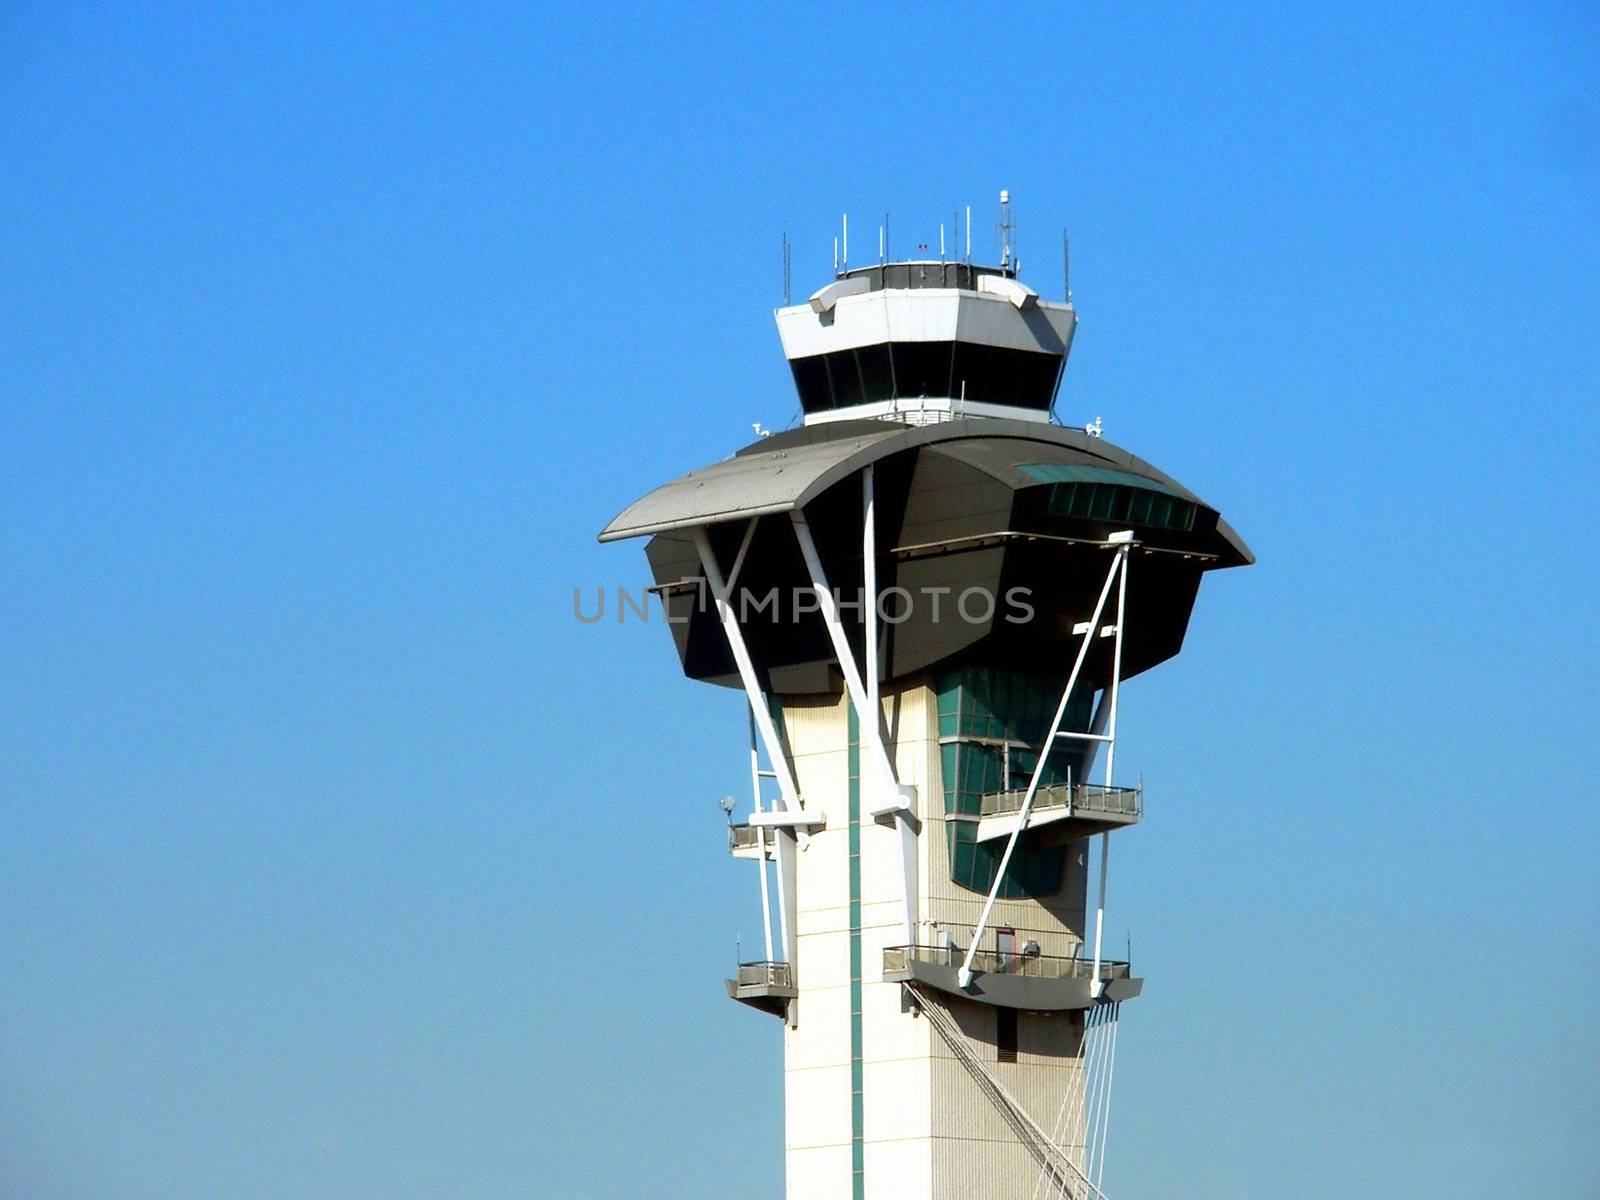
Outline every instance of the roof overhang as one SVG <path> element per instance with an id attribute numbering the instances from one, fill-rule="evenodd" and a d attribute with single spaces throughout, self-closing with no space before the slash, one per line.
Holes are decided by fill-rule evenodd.
<path id="1" fill-rule="evenodd" d="M 598 536 L 604 542 L 673 532 L 801 509 L 833 485 L 872 463 L 909 450 L 943 443 L 1016 439 L 1071 449 L 1110 468 L 1142 477 L 1174 494 L 1205 504 L 1178 482 L 1141 459 L 1104 440 L 1073 429 L 1027 421 L 996 419 L 963 419 L 916 427 L 864 422 L 780 434 L 755 442 L 729 459 L 689 473 L 650 492 L 615 517 Z M 1218 531 L 1246 563 L 1255 561 L 1249 549 L 1225 521 L 1218 520 Z"/>

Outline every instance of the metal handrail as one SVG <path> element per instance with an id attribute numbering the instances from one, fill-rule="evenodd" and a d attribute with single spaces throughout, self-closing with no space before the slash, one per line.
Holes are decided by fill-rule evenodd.
<path id="1" fill-rule="evenodd" d="M 729 829 L 730 850 L 755 849 L 760 845 L 762 831 L 760 827 L 749 825 L 731 825 Z M 768 842 L 769 846 L 771 842 L 770 836 Z"/>
<path id="2" fill-rule="evenodd" d="M 741 987 L 770 987 L 793 988 L 793 973 L 791 964 L 779 961 L 756 961 L 737 964 L 737 984 Z"/>
<path id="3" fill-rule="evenodd" d="M 1094 977 L 1093 959 L 1076 956 L 1027 955 L 1020 952 L 1003 954 L 997 951 L 979 950 L 971 957 L 974 973 L 1005 974 L 1028 978 L 1068 980 L 1088 980 Z M 961 964 L 966 951 L 955 945 L 919 945 L 912 946 L 891 946 L 882 951 L 884 971 L 907 971 L 913 961 L 934 965 L 955 967 Z M 1098 979 L 1105 981 L 1130 977 L 1131 965 L 1127 961 L 1102 960 Z"/>
<path id="4" fill-rule="evenodd" d="M 1073 783 L 1041 786 L 1035 796 L 1034 810 L 1064 806 L 1087 812 L 1104 813 L 1136 817 L 1142 815 L 1142 789 L 1136 788 Z M 1026 794 L 1024 789 L 985 794 L 980 800 L 980 816 L 1006 815 L 1020 811 Z"/>

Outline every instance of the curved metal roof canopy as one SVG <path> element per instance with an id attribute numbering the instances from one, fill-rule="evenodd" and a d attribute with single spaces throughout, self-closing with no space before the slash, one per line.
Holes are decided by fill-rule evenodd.
<path id="1" fill-rule="evenodd" d="M 877 421 L 846 422 L 790 431 L 757 441 L 730 458 L 685 475 L 650 492 L 614 518 L 598 536 L 604 542 L 688 529 L 802 508 L 834 484 L 870 464 L 907 450 L 938 444 L 967 443 L 941 447 L 1013 486 L 1040 482 L 1018 443 L 1036 443 L 1050 463 L 1075 463 L 1137 476 L 1165 491 L 1211 508 L 1168 475 L 1112 444 L 1079 431 L 1031 422 L 987 418 L 955 420 L 921 427 L 889 426 Z M 1253 555 L 1234 531 L 1219 519 L 1218 531 L 1244 564 L 1255 561 Z"/>

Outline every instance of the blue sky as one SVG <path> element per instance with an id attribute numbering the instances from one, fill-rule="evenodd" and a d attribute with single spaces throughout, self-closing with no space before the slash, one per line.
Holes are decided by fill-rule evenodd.
<path id="1" fill-rule="evenodd" d="M 789 9 L 91 7 L 10 4 L 0 22 L 0 1195 L 51 1199 L 780 1196 L 780 1048 L 775 1026 L 721 996 L 722 973 L 759 936 L 753 880 L 726 856 L 717 799 L 743 787 L 739 699 L 683 680 L 662 627 L 572 620 L 572 588 L 644 583 L 639 546 L 596 546 L 597 529 L 636 494 L 795 415 L 769 312 L 780 299 L 779 234 L 792 236 L 797 293 L 824 282 L 841 211 L 866 246 L 883 211 L 901 253 L 970 202 L 983 251 L 1000 187 L 1014 191 L 1025 278 L 1054 291 L 1060 228 L 1071 228 L 1080 331 L 1058 409 L 1169 470 L 1226 512 L 1261 561 L 1208 582 L 1183 656 L 1127 688 L 1119 763 L 1145 774 L 1148 818 L 1118 850 L 1110 920 L 1152 982 L 1124 1022 L 1106 1186 L 1118 1197 L 1592 1197 L 1600 1193 L 1600 972 L 1595 795 L 1600 416 L 1600 19 L 1591 5 L 1269 7 Z"/>

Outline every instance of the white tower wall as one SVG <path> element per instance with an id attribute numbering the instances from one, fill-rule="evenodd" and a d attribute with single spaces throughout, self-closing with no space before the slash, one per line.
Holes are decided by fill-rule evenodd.
<path id="1" fill-rule="evenodd" d="M 890 820 L 870 817 L 874 780 L 864 748 L 854 756 L 859 769 L 856 799 L 859 875 L 852 903 L 850 713 L 847 700 L 790 700 L 783 704 L 784 727 L 805 807 L 826 813 L 826 826 L 813 832 L 797 855 L 797 1004 L 785 1037 L 787 1195 L 792 1200 L 1009 1200 L 1031 1194 L 1039 1179 L 1040 1164 L 901 983 L 883 979 L 883 949 L 904 943 L 899 835 Z M 900 781 L 917 789 L 919 943 L 936 944 L 943 932 L 967 946 L 985 898 L 955 884 L 950 875 L 935 693 L 925 680 L 884 696 L 884 722 Z M 989 1072 L 1045 1130 L 1053 1130 L 1067 1090 L 1083 1087 L 1076 1056 L 1082 1028 L 1082 1014 L 1018 1013 L 1016 1062 L 997 1062 L 997 1008 L 951 996 L 940 996 Z M 1046 955 L 1068 955 L 1082 942 L 1086 875 L 1082 842 L 1072 846 L 1060 891 L 1050 898 L 998 901 L 989 928 L 1015 928 L 1018 945 L 1032 939 Z M 859 939 L 859 977 L 853 981 L 852 939 Z M 1077 1158 L 1070 1135 L 1061 1144 Z"/>

